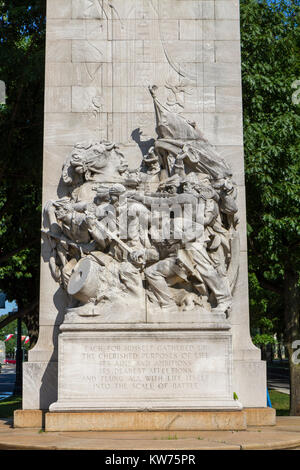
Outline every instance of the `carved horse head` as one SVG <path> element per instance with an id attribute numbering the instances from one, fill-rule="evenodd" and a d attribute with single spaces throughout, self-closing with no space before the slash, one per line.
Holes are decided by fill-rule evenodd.
<path id="1" fill-rule="evenodd" d="M 70 156 L 68 158 L 63 167 L 62 177 L 64 182 L 69 185 L 76 186 L 85 182 L 92 181 L 106 183 L 104 182 L 120 181 L 124 172 L 128 169 L 128 165 L 123 154 L 118 149 L 116 145 L 110 142 L 104 141 L 89 143 L 84 143 L 75 145 Z"/>

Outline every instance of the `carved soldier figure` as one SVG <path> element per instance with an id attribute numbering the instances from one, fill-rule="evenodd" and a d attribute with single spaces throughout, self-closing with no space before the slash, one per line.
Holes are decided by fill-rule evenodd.
<path id="1" fill-rule="evenodd" d="M 176 276 L 186 281 L 189 275 L 194 275 L 213 293 L 217 305 L 214 311 L 224 313 L 230 308 L 232 300 L 229 283 L 225 273 L 220 273 L 207 251 L 208 241 L 206 227 L 212 223 L 218 216 L 217 193 L 210 187 L 204 187 L 196 183 L 192 183 L 193 178 L 189 177 L 182 184 L 184 193 L 163 199 L 163 203 L 170 206 L 179 205 L 190 205 L 187 219 L 198 216 L 196 220 L 192 220 L 197 224 L 185 225 L 181 240 L 173 240 L 159 248 L 161 260 L 145 270 L 145 275 L 150 287 L 157 299 L 161 308 L 174 309 L 175 302 L 168 287 L 168 280 Z M 157 198 L 144 196 L 143 203 L 147 205 L 155 204 Z M 204 213 L 203 226 L 200 225 L 199 210 Z M 183 259 L 179 256 L 184 250 L 188 256 Z"/>

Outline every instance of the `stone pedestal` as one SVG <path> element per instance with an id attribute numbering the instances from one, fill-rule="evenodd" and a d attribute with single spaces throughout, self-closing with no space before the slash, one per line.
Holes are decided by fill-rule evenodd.
<path id="1" fill-rule="evenodd" d="M 228 410 L 222 411 L 162 411 L 158 412 L 150 411 L 137 411 L 133 412 L 129 411 L 75 412 L 50 412 L 46 413 L 39 410 L 16 410 L 14 414 L 14 428 L 33 428 L 44 429 L 49 432 L 74 431 L 106 431 L 110 432 L 115 431 L 148 431 L 217 430 L 244 430 L 250 426 L 276 426 L 276 410 L 271 408 L 245 408 L 242 410 L 232 411 Z"/>
<path id="2" fill-rule="evenodd" d="M 130 412 L 126 411 L 118 412 L 54 412 L 46 413 L 45 422 L 45 429 L 47 432 L 80 431 L 106 431 L 110 432 L 125 431 L 206 431 L 223 430 L 239 431 L 247 429 L 247 415 L 243 410 L 235 411 L 190 411 Z"/>
<path id="3" fill-rule="evenodd" d="M 233 398 L 232 375 L 232 342 L 228 323 L 212 319 L 208 329 L 203 330 L 200 324 L 146 324 L 115 326 L 94 324 L 86 325 L 64 324 L 59 339 L 58 401 L 50 406 L 50 411 L 138 411 L 145 410 L 149 411 L 231 410 L 240 410 L 243 406 Z"/>

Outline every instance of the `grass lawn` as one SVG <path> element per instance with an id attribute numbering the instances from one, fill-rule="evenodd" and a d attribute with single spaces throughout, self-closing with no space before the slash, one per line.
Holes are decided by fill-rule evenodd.
<path id="1" fill-rule="evenodd" d="M 279 416 L 288 416 L 289 414 L 290 400 L 290 396 L 287 394 L 282 393 L 275 390 L 269 390 L 270 399 L 272 404 L 272 407 L 276 409 L 276 415 Z"/>
<path id="2" fill-rule="evenodd" d="M 22 405 L 22 397 L 18 396 L 11 396 L 11 397 L 1 400 L 0 401 L 0 419 L 8 418 L 12 418 L 13 414 L 16 409 L 21 409 Z"/>

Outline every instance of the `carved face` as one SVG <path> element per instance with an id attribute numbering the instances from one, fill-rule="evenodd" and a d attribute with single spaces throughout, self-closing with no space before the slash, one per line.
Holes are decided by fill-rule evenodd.
<path id="1" fill-rule="evenodd" d="M 109 202 L 110 200 L 110 196 L 109 191 L 105 191 L 107 192 L 97 192 L 97 194 L 95 198 L 95 202 L 98 206 L 99 205 L 105 202 Z"/>
<path id="2" fill-rule="evenodd" d="M 185 193 L 190 193 L 194 192 L 194 186 L 191 182 L 187 181 L 185 182 L 184 182 L 182 186 L 184 194 Z"/>
<path id="3" fill-rule="evenodd" d="M 170 186 L 166 186 L 164 189 L 164 191 L 168 192 L 170 194 L 176 194 L 177 192 L 177 187 L 174 185 Z"/>
<path id="4" fill-rule="evenodd" d="M 58 220 L 63 222 L 66 223 L 70 222 L 72 219 L 72 210 L 67 208 L 61 208 L 56 211 L 56 216 Z"/>

